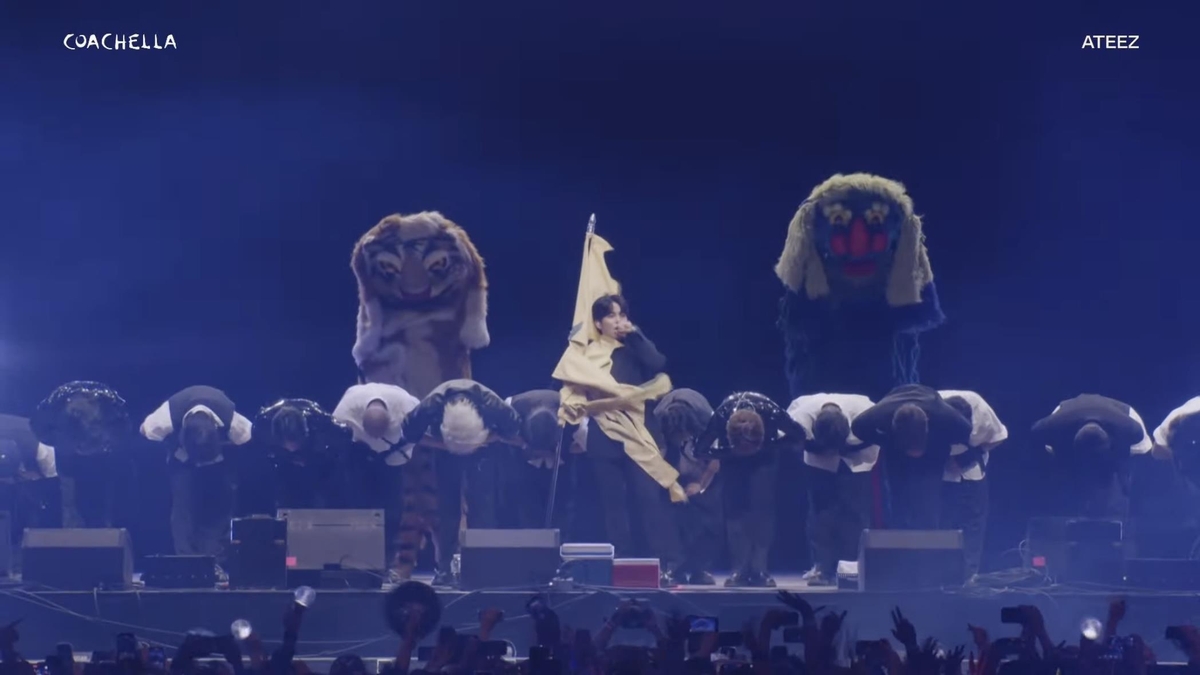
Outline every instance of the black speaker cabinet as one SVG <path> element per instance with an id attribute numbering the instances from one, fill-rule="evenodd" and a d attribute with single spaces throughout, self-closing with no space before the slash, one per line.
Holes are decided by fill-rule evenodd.
<path id="1" fill-rule="evenodd" d="M 287 589 L 287 523 L 269 516 L 252 516 L 232 520 L 230 560 L 228 569 L 230 588 L 239 589 Z"/>
<path id="2" fill-rule="evenodd" d="M 937 589 L 948 586 L 962 586 L 965 581 L 965 563 L 962 532 L 957 530 L 864 530 L 860 539 L 859 568 L 859 589 L 867 591 L 901 591 Z"/>
<path id="3" fill-rule="evenodd" d="M 551 582 L 562 562 L 560 551 L 560 532 L 556 529 L 467 529 L 462 533 L 460 585 L 465 589 L 484 589 L 543 585 Z"/>
<path id="4" fill-rule="evenodd" d="M 132 585 L 133 566 L 130 539 L 126 529 L 26 529 L 23 544 L 23 578 L 25 582 L 63 590 L 124 589 Z"/>

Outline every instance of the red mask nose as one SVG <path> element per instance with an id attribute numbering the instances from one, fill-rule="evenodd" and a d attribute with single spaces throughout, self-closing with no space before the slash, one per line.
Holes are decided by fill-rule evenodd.
<path id="1" fill-rule="evenodd" d="M 863 257 L 870 253 L 871 249 L 870 237 L 865 222 L 860 218 L 855 220 L 851 223 L 849 249 L 852 256 L 857 257 Z"/>

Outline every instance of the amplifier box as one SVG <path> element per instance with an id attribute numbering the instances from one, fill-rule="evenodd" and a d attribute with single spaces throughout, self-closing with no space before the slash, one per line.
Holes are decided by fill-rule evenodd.
<path id="1" fill-rule="evenodd" d="M 615 559 L 613 565 L 613 579 L 612 586 L 622 588 L 649 588 L 658 589 L 660 585 L 660 578 L 661 572 L 659 559 Z"/>
<path id="2" fill-rule="evenodd" d="M 547 585 L 553 580 L 562 562 L 560 554 L 560 532 L 556 529 L 468 529 L 462 531 L 460 583 L 464 589 L 480 589 Z"/>
<path id="3" fill-rule="evenodd" d="M 142 558 L 142 581 L 147 588 L 179 589 L 191 589 L 212 588 L 216 585 L 215 560 L 214 556 L 195 556 L 151 555 Z"/>
<path id="4" fill-rule="evenodd" d="M 125 589 L 132 585 L 133 571 L 131 542 L 126 529 L 73 529 L 26 529 L 23 543 L 23 578 L 25 582 L 62 590 Z"/>
<path id="5" fill-rule="evenodd" d="M 279 589 L 288 588 L 286 575 L 287 539 L 287 523 L 269 516 L 257 515 L 232 520 L 231 543 L 229 565 L 229 584 L 231 589 Z"/>
<path id="6" fill-rule="evenodd" d="M 958 530 L 868 530 L 861 534 L 858 567 L 859 589 L 869 591 L 930 590 L 947 586 L 958 587 L 965 583 L 965 562 L 962 532 Z"/>
<path id="7" fill-rule="evenodd" d="M 387 569 L 385 548 L 384 511 L 379 509 L 279 509 L 278 517 L 287 522 L 287 565 L 290 570 L 311 570 L 342 569 L 355 570 L 380 575 Z"/>
<path id="8" fill-rule="evenodd" d="M 571 579 L 574 583 L 585 586 L 613 587 L 613 575 L 615 551 L 613 544 L 601 543 L 566 543 L 561 546 L 560 553 L 563 563 L 563 576 Z"/>

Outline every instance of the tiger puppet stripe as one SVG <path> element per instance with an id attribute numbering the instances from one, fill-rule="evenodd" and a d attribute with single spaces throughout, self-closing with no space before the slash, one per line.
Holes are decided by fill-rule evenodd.
<path id="1" fill-rule="evenodd" d="M 354 248 L 351 265 L 358 284 L 359 300 L 356 341 L 352 353 L 359 370 L 359 382 L 377 382 L 398 385 L 421 400 L 445 380 L 471 378 L 470 351 L 488 346 L 490 339 L 487 327 L 487 281 L 484 262 L 464 229 L 438 212 L 426 211 L 409 215 L 393 214 L 384 218 L 361 237 Z M 426 540 L 437 542 L 438 500 L 434 450 L 418 445 L 402 471 L 403 507 L 394 566 L 402 578 L 410 578 Z M 439 564 L 448 564 L 439 554 Z"/>

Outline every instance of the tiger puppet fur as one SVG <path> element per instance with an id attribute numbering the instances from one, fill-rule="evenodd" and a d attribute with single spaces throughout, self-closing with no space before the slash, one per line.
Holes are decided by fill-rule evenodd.
<path id="1" fill-rule="evenodd" d="M 487 327 L 487 283 L 484 262 L 465 231 L 437 211 L 426 211 L 408 215 L 390 214 L 363 235 L 354 248 L 351 265 L 358 284 L 359 298 L 357 337 L 352 353 L 359 370 L 360 382 L 377 382 L 398 385 L 421 400 L 445 380 L 471 378 L 470 351 L 488 346 L 490 339 Z M 417 445 L 401 474 L 403 504 L 394 569 L 403 578 L 410 577 L 426 540 L 437 542 L 438 514 L 437 479 L 433 464 L 435 450 Z M 449 562 L 438 552 L 439 567 L 444 571 Z"/>

